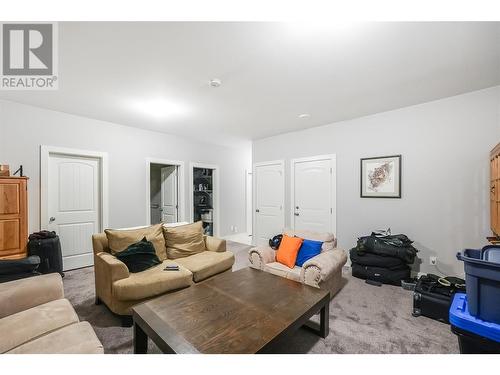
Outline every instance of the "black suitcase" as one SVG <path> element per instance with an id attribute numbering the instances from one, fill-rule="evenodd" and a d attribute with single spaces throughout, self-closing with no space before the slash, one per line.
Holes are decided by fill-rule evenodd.
<path id="1" fill-rule="evenodd" d="M 362 253 L 358 252 L 357 248 L 350 249 L 350 258 L 352 263 L 354 263 L 365 266 L 379 267 L 384 268 L 395 269 L 399 269 L 406 264 L 405 262 L 399 258 L 379 255 L 371 253 Z"/>
<path id="2" fill-rule="evenodd" d="M 28 243 L 28 251 L 29 255 L 36 255 L 40 257 L 40 264 L 38 271 L 44 274 L 58 272 L 64 278 L 61 247 L 59 238 L 57 235 L 51 238 L 30 239 Z"/>
<path id="3" fill-rule="evenodd" d="M 464 292 L 466 287 L 461 287 L 454 284 L 447 286 L 442 285 L 438 282 L 439 278 L 437 275 L 429 274 L 420 277 L 416 284 L 413 296 L 413 312 L 412 314 L 414 317 L 423 316 L 445 323 L 449 323 L 449 309 L 455 292 Z"/>
<path id="4" fill-rule="evenodd" d="M 398 267 L 400 268 L 392 269 L 361 265 L 356 263 L 352 263 L 351 270 L 352 268 L 352 276 L 362 279 L 378 281 L 384 284 L 389 284 L 399 286 L 401 286 L 401 280 L 410 278 L 410 268 L 405 265 Z"/>

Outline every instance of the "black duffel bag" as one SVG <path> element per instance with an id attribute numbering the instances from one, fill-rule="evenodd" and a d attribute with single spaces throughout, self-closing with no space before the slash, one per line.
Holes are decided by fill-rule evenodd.
<path id="1" fill-rule="evenodd" d="M 379 267 L 391 269 L 396 269 L 400 268 L 405 265 L 405 262 L 399 258 L 380 255 L 364 252 L 358 252 L 357 248 L 350 249 L 350 256 L 351 262 L 359 264 L 358 265 Z"/>
<path id="2" fill-rule="evenodd" d="M 359 265 L 361 264 L 352 263 L 351 267 L 352 269 L 352 276 L 362 279 L 368 280 L 372 280 L 380 282 L 384 284 L 389 284 L 399 286 L 401 286 L 401 280 L 404 280 L 410 278 L 410 267 L 403 265 L 398 268 L 394 269 L 390 269 L 378 267 L 367 266 Z"/>
<path id="3" fill-rule="evenodd" d="M 385 236 L 377 236 L 372 233 L 372 235 L 359 238 L 357 244 L 357 250 L 359 254 L 370 253 L 386 256 L 399 258 L 407 264 L 412 264 L 414 261 L 418 250 L 412 246 L 412 241 L 406 236 L 402 234 Z"/>

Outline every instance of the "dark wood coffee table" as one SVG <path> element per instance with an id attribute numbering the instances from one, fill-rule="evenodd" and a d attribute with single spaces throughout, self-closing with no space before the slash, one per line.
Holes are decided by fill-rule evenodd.
<path id="1" fill-rule="evenodd" d="M 165 353 L 254 353 L 265 352 L 272 344 L 302 326 L 315 330 L 323 339 L 329 333 L 329 292 L 311 287 L 255 269 L 246 268 L 235 272 L 222 274 L 206 281 L 177 292 L 161 296 L 133 308 L 134 332 L 134 353 L 146 353 L 148 336 Z M 320 324 L 309 322 L 310 318 L 320 311 Z"/>

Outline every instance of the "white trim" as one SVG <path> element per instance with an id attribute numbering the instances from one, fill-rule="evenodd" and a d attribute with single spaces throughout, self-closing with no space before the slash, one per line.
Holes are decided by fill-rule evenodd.
<path id="1" fill-rule="evenodd" d="M 329 154 L 327 155 L 322 155 L 307 157 L 291 159 L 290 164 L 290 225 L 291 229 L 295 229 L 294 204 L 294 193 L 295 188 L 294 184 L 295 170 L 295 164 L 301 162 L 315 161 L 322 160 L 330 160 L 331 162 L 332 173 L 331 174 L 331 203 L 333 211 L 331 214 L 332 216 L 330 231 L 337 237 L 336 227 L 337 219 L 336 185 L 336 154 Z"/>
<path id="2" fill-rule="evenodd" d="M 219 218 L 220 212 L 219 205 L 220 197 L 219 193 L 220 183 L 220 169 L 218 165 L 202 163 L 194 162 L 189 162 L 189 207 L 189 212 L 188 217 L 190 222 L 193 222 L 194 218 L 194 214 L 193 212 L 194 208 L 193 195 L 193 168 L 199 168 L 210 169 L 214 170 L 214 176 L 212 177 L 213 189 L 213 202 L 214 216 L 213 220 L 214 228 L 214 236 L 219 237 L 220 235 L 220 222 Z"/>
<path id="3" fill-rule="evenodd" d="M 42 145 L 40 147 L 40 230 L 48 229 L 48 179 L 49 161 L 50 155 L 63 155 L 81 157 L 88 157 L 100 159 L 100 224 L 99 232 L 109 227 L 109 199 L 108 170 L 108 154 L 104 152 L 84 150 Z"/>
<path id="4" fill-rule="evenodd" d="M 246 233 L 250 236 L 252 236 L 253 230 L 253 171 L 250 169 L 245 169 L 245 213 L 246 229 Z M 251 178 L 250 185 L 250 193 L 248 190 L 249 183 L 248 179 Z M 250 200 L 250 202 L 247 201 Z"/>
<path id="5" fill-rule="evenodd" d="M 256 171 L 256 167 L 264 166 L 269 165 L 280 165 L 282 173 L 282 180 L 283 198 L 281 204 L 282 210 L 281 208 L 282 214 L 281 218 L 282 230 L 286 229 L 285 228 L 285 207 L 284 207 L 286 196 L 285 170 L 285 161 L 283 159 L 279 160 L 269 161 L 254 163 L 252 169 L 252 218 L 252 244 L 256 245 L 256 240 L 258 236 L 256 233 L 256 218 L 255 212 L 257 208 L 256 205 L 256 191 L 257 193 L 256 184 L 257 178 Z"/>
<path id="6" fill-rule="evenodd" d="M 145 159 L 146 167 L 146 225 L 151 225 L 151 212 L 150 208 L 151 203 L 150 190 L 150 165 L 152 164 L 174 165 L 178 167 L 178 221 L 182 222 L 186 220 L 185 209 L 186 206 L 185 201 L 185 181 L 184 177 L 185 173 L 185 161 L 162 159 L 149 157 Z"/>

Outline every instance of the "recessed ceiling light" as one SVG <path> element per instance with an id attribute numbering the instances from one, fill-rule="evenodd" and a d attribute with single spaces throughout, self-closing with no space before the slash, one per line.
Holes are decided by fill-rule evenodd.
<path id="1" fill-rule="evenodd" d="M 307 113 L 304 113 L 297 116 L 301 119 L 307 119 L 311 117 L 311 115 Z"/>
<path id="2" fill-rule="evenodd" d="M 138 112 L 140 112 L 149 116 L 160 119 L 180 116 L 185 114 L 188 112 L 188 108 L 184 104 L 163 98 L 151 98 L 153 99 L 136 100 L 131 103 L 131 107 Z"/>
<path id="3" fill-rule="evenodd" d="M 216 88 L 220 86 L 221 86 L 222 82 L 220 79 L 216 78 L 209 80 L 209 85 L 212 87 Z"/>

